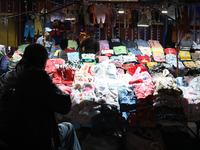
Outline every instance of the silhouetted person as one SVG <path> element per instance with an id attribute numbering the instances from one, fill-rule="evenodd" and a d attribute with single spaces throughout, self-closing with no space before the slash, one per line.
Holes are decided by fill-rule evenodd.
<path id="1" fill-rule="evenodd" d="M 63 114 L 67 114 L 71 110 L 71 105 L 70 96 L 61 91 L 55 84 L 53 84 L 51 79 L 45 70 L 45 66 L 48 55 L 46 48 L 39 44 L 30 44 L 26 48 L 22 58 L 16 66 L 12 71 L 7 72 L 0 77 L 0 150 L 11 150 L 15 149 L 24 150 L 51 150 L 53 149 L 58 150 L 59 146 L 68 147 L 66 142 L 69 135 L 71 139 L 70 147 L 79 147 L 75 132 L 72 125 L 69 123 L 62 123 L 58 125 L 55 116 L 55 112 Z"/>
<path id="2" fill-rule="evenodd" d="M 83 41 L 80 45 L 80 52 L 81 54 L 86 53 L 92 53 L 98 55 L 99 51 L 99 43 L 96 39 L 96 36 L 95 31 L 91 30 L 90 33 L 90 37 L 84 40 Z M 83 49 L 84 46 L 84 51 Z"/>
<path id="3" fill-rule="evenodd" d="M 65 51 L 65 50 L 68 46 L 68 39 L 64 39 L 60 40 L 60 47 L 61 49 L 58 54 L 58 58 L 62 58 L 63 59 L 67 62 L 68 61 L 68 57 L 66 52 Z"/>

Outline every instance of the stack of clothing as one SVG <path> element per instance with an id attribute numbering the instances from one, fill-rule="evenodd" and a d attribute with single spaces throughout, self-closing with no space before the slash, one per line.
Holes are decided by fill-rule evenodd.
<path id="1" fill-rule="evenodd" d="M 177 85 L 176 80 L 170 72 L 165 68 L 161 65 L 160 66 L 158 65 L 159 66 L 154 66 L 150 69 L 150 73 L 153 78 L 153 80 L 155 87 L 155 93 L 154 91 L 155 101 L 153 105 L 154 107 L 154 114 L 156 118 L 157 121 L 162 125 L 170 125 L 168 126 L 175 125 L 185 122 L 186 120 L 183 109 L 183 103 L 184 99 L 182 96 L 182 91 Z"/>

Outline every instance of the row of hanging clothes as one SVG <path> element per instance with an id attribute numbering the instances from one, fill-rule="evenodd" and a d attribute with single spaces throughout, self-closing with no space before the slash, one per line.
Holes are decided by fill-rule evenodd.
<path id="1" fill-rule="evenodd" d="M 108 22 L 108 27 L 115 27 L 116 25 L 117 16 L 118 16 L 117 10 L 116 8 L 112 6 L 108 6 L 103 4 L 91 3 L 82 3 L 84 4 L 80 6 L 78 11 L 79 13 L 79 22 L 81 26 L 90 25 L 94 26 L 92 25 L 100 24 L 101 26 L 106 22 L 106 18 Z"/>

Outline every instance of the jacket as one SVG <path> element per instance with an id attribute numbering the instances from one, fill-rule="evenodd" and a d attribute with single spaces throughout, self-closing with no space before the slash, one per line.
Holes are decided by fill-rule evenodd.
<path id="1" fill-rule="evenodd" d="M 54 56 L 55 50 L 55 40 L 52 38 L 51 38 L 47 40 L 46 41 L 46 45 L 44 45 L 44 44 L 43 40 L 44 42 L 44 37 L 42 36 L 38 38 L 36 42 L 37 43 L 42 45 L 45 46 L 46 50 L 47 50 L 48 54 L 48 57 L 51 58 Z"/>
<path id="2" fill-rule="evenodd" d="M 45 150 L 58 149 L 59 145 L 60 145 L 59 132 L 55 116 L 55 112 L 63 114 L 67 114 L 71 110 L 71 105 L 70 96 L 61 91 L 52 81 L 48 74 L 43 70 L 24 65 L 18 64 L 15 69 L 4 74 L 0 78 L 0 149 L 3 150 L 19 149 L 22 150 Z"/>

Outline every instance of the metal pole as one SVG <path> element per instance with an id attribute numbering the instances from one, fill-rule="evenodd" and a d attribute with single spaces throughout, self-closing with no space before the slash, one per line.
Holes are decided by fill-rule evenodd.
<path id="1" fill-rule="evenodd" d="M 6 19 L 7 32 L 7 50 L 8 52 L 9 41 L 9 37 L 8 30 L 9 32 L 8 27 L 8 19 Z"/>
<path id="2" fill-rule="evenodd" d="M 176 26 L 176 30 L 177 34 L 176 33 L 177 37 L 177 42 L 176 43 L 178 43 L 178 44 L 176 44 L 176 54 L 177 68 L 177 78 L 179 75 L 179 63 L 178 65 L 179 59 L 178 60 L 179 47 L 178 36 L 178 26 Z M 177 8 L 175 8 L 175 19 L 177 19 Z M 181 39 L 180 40 L 181 42 Z"/>

